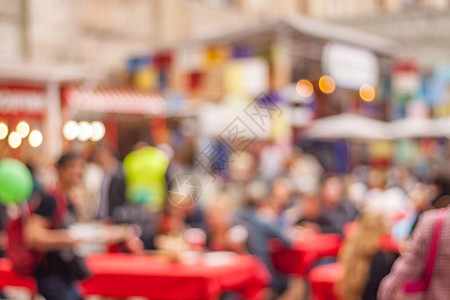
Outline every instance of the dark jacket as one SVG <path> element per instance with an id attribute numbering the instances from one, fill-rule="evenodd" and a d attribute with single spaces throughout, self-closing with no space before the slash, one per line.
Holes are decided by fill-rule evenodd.
<path id="1" fill-rule="evenodd" d="M 126 195 L 125 197 L 126 190 L 125 177 L 122 164 L 121 163 L 114 174 L 113 174 L 107 189 L 107 194 L 106 198 L 108 202 L 107 216 L 114 219 L 117 212 L 117 208 L 125 204 L 126 202 Z"/>

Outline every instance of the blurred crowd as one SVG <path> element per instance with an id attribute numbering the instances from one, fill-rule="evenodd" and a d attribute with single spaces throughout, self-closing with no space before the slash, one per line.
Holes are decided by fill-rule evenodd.
<path id="1" fill-rule="evenodd" d="M 414 230 L 420 215 L 429 209 L 447 206 L 450 196 L 450 179 L 445 172 L 433 171 L 425 178 L 417 178 L 411 168 L 403 166 L 384 168 L 359 165 L 347 174 L 329 174 L 313 155 L 304 153 L 299 147 L 284 153 L 273 145 L 266 145 L 257 151 L 247 151 L 230 157 L 228 170 L 212 175 L 198 170 L 192 162 L 177 159 L 168 145 L 153 147 L 145 143 L 138 143 L 122 162 L 114 151 L 105 146 L 98 146 L 83 152 L 70 152 L 63 155 L 52 171 L 39 170 L 30 166 L 35 182 L 35 191 L 42 199 L 34 213 L 44 218 L 51 219 L 52 204 L 44 199 L 53 185 L 58 185 L 68 199 L 73 218 L 70 222 L 100 222 L 104 224 L 129 224 L 127 234 L 109 237 L 110 251 L 141 253 L 154 250 L 178 262 L 187 251 L 233 251 L 240 254 L 251 254 L 260 258 L 272 275 L 270 287 L 273 298 L 297 299 L 303 291 L 302 282 L 279 272 L 273 267 L 270 255 L 270 239 L 277 238 L 288 248 L 298 236 L 307 233 L 329 233 L 338 234 L 347 239 L 338 259 L 344 266 L 344 276 L 339 285 L 339 291 L 347 299 L 375 299 L 379 284 L 384 276 L 388 274 L 397 255 L 380 249 L 377 243 L 381 235 L 389 234 L 399 243 L 401 251 Z M 180 173 L 194 174 L 202 185 L 193 193 L 190 186 L 186 189 L 173 186 L 173 179 Z M 49 248 L 49 242 L 41 240 L 47 233 L 39 231 L 41 219 L 37 218 L 29 229 L 30 244 Z M 0 218 L 3 228 L 7 217 L 6 208 L 2 206 Z M 70 245 L 78 241 L 61 239 L 54 244 Z M 170 192 L 175 190 L 183 199 L 173 199 Z M 0 247 L 5 248 L 6 238 L 3 232 Z M 45 290 L 48 282 L 38 282 L 39 287 Z M 51 266 L 53 273 L 65 272 Z M 359 230 L 354 234 L 350 234 L 356 225 Z"/>

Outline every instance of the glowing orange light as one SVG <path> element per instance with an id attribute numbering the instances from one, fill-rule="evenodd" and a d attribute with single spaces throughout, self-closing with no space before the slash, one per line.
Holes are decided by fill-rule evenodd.
<path id="1" fill-rule="evenodd" d="M 363 84 L 360 88 L 359 92 L 361 99 L 367 102 L 370 102 L 374 100 L 376 95 L 374 87 L 368 84 Z"/>
<path id="2" fill-rule="evenodd" d="M 310 81 L 305 79 L 302 79 L 298 81 L 296 87 L 297 92 L 300 96 L 304 98 L 308 98 L 311 97 L 314 91 L 313 85 Z"/>
<path id="3" fill-rule="evenodd" d="M 319 82 L 319 87 L 322 92 L 326 94 L 330 94 L 333 93 L 336 87 L 335 80 L 334 82 L 333 78 L 327 75 L 324 75 L 320 77 Z"/>

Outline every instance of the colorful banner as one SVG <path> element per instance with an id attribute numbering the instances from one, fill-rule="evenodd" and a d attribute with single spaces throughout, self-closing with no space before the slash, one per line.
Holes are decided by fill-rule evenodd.
<path id="1" fill-rule="evenodd" d="M 225 68 L 224 84 L 226 92 L 235 93 L 246 93 L 254 97 L 269 90 L 269 68 L 267 62 L 260 58 L 250 58 L 244 59 L 233 60 L 228 63 Z"/>
<path id="2" fill-rule="evenodd" d="M 158 88 L 158 74 L 156 70 L 152 67 L 148 66 L 144 67 L 142 67 L 136 71 L 133 77 L 133 82 L 136 87 L 137 88 L 143 91 L 150 91 L 154 90 Z"/>

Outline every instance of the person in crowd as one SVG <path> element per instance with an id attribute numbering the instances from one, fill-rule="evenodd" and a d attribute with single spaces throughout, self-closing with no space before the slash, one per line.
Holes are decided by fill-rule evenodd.
<path id="1" fill-rule="evenodd" d="M 24 238 L 30 248 L 40 251 L 45 251 L 45 263 L 38 264 L 35 275 L 37 285 L 39 293 L 47 300 L 60 299 L 81 299 L 81 296 L 75 285 L 75 276 L 72 272 L 67 261 L 63 259 L 63 250 L 70 249 L 79 241 L 70 236 L 67 227 L 75 222 L 76 218 L 76 205 L 71 195 L 73 189 L 81 183 L 83 176 L 83 170 L 85 161 L 83 157 L 77 153 L 71 152 L 61 156 L 57 163 L 57 167 L 59 178 L 56 189 L 42 198 L 39 205 L 31 216 L 24 230 Z M 65 210 L 62 214 L 59 211 Z"/>
<path id="2" fill-rule="evenodd" d="M 338 231 L 334 226 L 331 221 L 323 216 L 322 211 L 322 204 L 318 196 L 313 194 L 311 194 L 302 196 L 302 204 L 301 217 L 296 221 L 296 225 L 300 226 L 300 228 L 314 232 L 324 232 L 326 233 Z"/>
<path id="3" fill-rule="evenodd" d="M 383 279 L 378 294 L 378 300 L 399 299 L 400 295 L 405 284 L 423 278 L 430 246 L 435 229 L 441 213 L 440 210 L 432 210 L 427 212 L 423 213 L 414 231 L 412 239 L 393 266 L 390 274 Z M 443 223 L 440 234 L 437 238 L 439 239 L 431 280 L 428 288 L 425 292 L 423 299 L 447 299 L 450 294 L 450 274 L 448 271 L 450 264 L 450 229 L 450 212 L 448 208 L 444 208 Z"/>
<path id="4" fill-rule="evenodd" d="M 205 218 L 205 213 L 203 207 L 199 205 L 194 205 L 184 208 L 185 218 L 185 224 L 191 228 L 197 228 L 205 230 L 207 226 Z"/>
<path id="5" fill-rule="evenodd" d="M 339 176 L 333 174 L 329 174 L 324 177 L 322 184 L 321 198 L 323 207 L 322 210 L 322 216 L 324 220 L 328 220 L 321 226 L 321 232 L 326 233 L 337 233 L 342 234 L 345 225 L 355 219 L 358 214 L 358 210 L 354 204 L 346 199 L 345 198 L 343 182 Z"/>
<path id="6" fill-rule="evenodd" d="M 125 175 L 126 191 L 126 196 L 127 200 L 140 204 L 146 205 L 151 210 L 158 211 L 163 207 L 166 196 L 167 183 L 166 178 L 167 169 L 170 162 L 169 157 L 164 151 L 152 146 L 145 142 L 141 141 L 133 147 L 133 151 L 126 155 L 123 161 L 123 170 Z"/>
<path id="7" fill-rule="evenodd" d="M 292 192 L 291 185 L 288 179 L 283 177 L 279 177 L 272 182 L 271 189 L 271 193 L 270 197 L 271 197 L 270 203 L 274 212 L 278 215 L 281 215 L 284 210 L 286 210 L 291 201 Z"/>
<path id="8" fill-rule="evenodd" d="M 350 201 L 355 204 L 358 209 L 362 209 L 364 205 L 365 197 L 365 195 L 367 191 L 367 187 L 363 180 L 359 179 L 358 177 L 353 174 L 349 174 L 345 177 L 347 177 L 347 196 L 349 200 Z"/>
<path id="9" fill-rule="evenodd" d="M 207 206 L 205 211 L 206 221 L 206 232 L 207 236 L 206 243 L 206 249 L 213 251 L 232 251 L 241 254 L 248 254 L 246 247 L 246 243 L 248 236 L 248 230 L 243 226 L 238 224 L 233 226 L 233 216 L 234 210 L 230 203 L 230 199 L 227 194 L 223 192 L 219 192 Z"/>
<path id="10" fill-rule="evenodd" d="M 303 152 L 301 148 L 294 148 L 291 156 L 288 160 L 287 169 L 288 176 L 295 185 L 295 186 L 300 192 L 310 194 L 318 192 L 320 184 L 320 180 L 322 177 L 324 170 L 322 166 L 316 157 L 310 154 Z"/>
<path id="11" fill-rule="evenodd" d="M 207 206 L 205 216 L 206 216 L 207 240 L 207 248 L 213 251 L 222 251 L 229 250 L 229 247 L 227 237 L 228 232 L 232 224 L 232 209 L 230 205 L 229 197 L 224 193 L 218 193 L 214 198 L 211 203 Z"/>
<path id="12" fill-rule="evenodd" d="M 58 181 L 55 187 L 45 193 L 39 204 L 30 217 L 24 228 L 24 242 L 32 249 L 44 254 L 44 258 L 36 265 L 35 278 L 39 293 L 47 300 L 65 299 L 70 300 L 82 298 L 76 286 L 76 280 L 86 277 L 89 273 L 82 259 L 76 256 L 72 249 L 80 240 L 72 236 L 67 228 L 77 220 L 77 206 L 79 201 L 75 200 L 73 191 L 82 182 L 85 160 L 81 155 L 75 152 L 68 152 L 60 157 L 57 163 Z M 116 243 L 126 237 L 111 236 L 107 238 L 109 243 Z"/>
<path id="13" fill-rule="evenodd" d="M 441 170 L 436 174 L 432 180 L 432 184 L 434 188 L 434 199 L 432 200 L 432 204 L 434 208 L 438 208 L 447 207 L 450 203 L 450 197 L 449 199 L 450 191 L 450 175 L 448 170 Z"/>
<path id="14" fill-rule="evenodd" d="M 393 167 L 391 170 L 391 180 L 393 184 L 393 185 L 397 186 L 407 193 L 411 192 L 415 187 L 417 182 L 417 178 L 414 175 L 411 169 L 406 166 L 396 166 L 398 167 Z"/>
<path id="15" fill-rule="evenodd" d="M 281 147 L 279 147 L 272 142 L 268 142 L 261 150 L 259 166 L 259 172 L 264 179 L 268 181 L 272 181 L 281 176 L 283 172 L 284 165 L 284 161 L 285 157 Z"/>
<path id="16" fill-rule="evenodd" d="M 387 175 L 384 170 L 376 169 L 370 171 L 369 176 L 369 186 L 370 188 L 366 194 L 365 206 L 370 209 L 378 211 L 384 214 L 389 219 L 397 218 L 413 207 L 405 192 L 401 188 L 393 186 L 389 187 L 387 184 Z"/>
<path id="17" fill-rule="evenodd" d="M 172 261 L 181 261 L 181 254 L 186 251 L 190 250 L 190 247 L 188 243 L 184 238 L 184 234 L 186 229 L 185 224 L 185 214 L 182 208 L 172 205 L 170 201 L 166 201 L 162 210 L 158 216 L 157 232 L 154 238 L 154 245 L 156 249 L 161 251 L 165 255 Z"/>
<path id="18" fill-rule="evenodd" d="M 78 206 L 78 217 L 84 221 L 90 222 L 97 219 L 98 208 L 100 201 L 100 193 L 104 176 L 104 171 L 101 165 L 99 165 L 95 158 L 97 149 L 97 146 L 93 144 L 84 144 L 78 152 L 86 159 L 84 169 L 83 182 L 79 185 L 74 193 L 78 193 L 77 198 L 82 199 Z"/>
<path id="19" fill-rule="evenodd" d="M 390 271 L 391 267 L 398 255 L 394 252 L 384 251 L 380 248 L 380 238 L 387 233 L 386 223 L 382 215 L 376 212 L 366 211 L 359 215 L 354 231 L 347 237 L 339 254 L 339 261 L 342 265 L 343 269 L 343 275 L 337 285 L 337 291 L 341 298 L 351 300 L 355 299 L 370 300 L 376 300 L 378 287 L 381 281 Z"/>
<path id="20" fill-rule="evenodd" d="M 233 206 L 238 207 L 242 207 L 245 202 L 245 195 L 246 185 L 251 182 L 255 175 L 256 171 L 257 162 L 255 156 L 248 152 L 244 151 L 238 155 L 236 154 L 232 154 L 229 159 L 230 163 L 229 168 L 229 177 L 228 181 L 224 184 L 224 188 L 226 192 L 232 200 Z"/>
<path id="21" fill-rule="evenodd" d="M 121 163 L 114 154 L 114 151 L 105 146 L 98 147 L 94 153 L 94 160 L 102 167 L 104 174 L 100 191 L 100 201 L 96 213 L 96 219 L 103 220 L 114 220 L 114 216 L 118 213 L 117 209 L 126 203 L 126 198 L 125 196 L 126 192 L 125 177 L 122 165 Z"/>
<path id="22" fill-rule="evenodd" d="M 408 239 L 411 235 L 422 213 L 432 208 L 431 203 L 431 196 L 432 194 L 430 186 L 420 182 L 410 189 L 408 196 L 414 206 L 410 210 L 406 211 L 404 218 L 400 220 L 393 225 L 392 232 L 393 237 L 399 240 L 404 240 Z"/>
<path id="23" fill-rule="evenodd" d="M 292 200 L 286 209 L 282 212 L 281 216 L 282 224 L 286 227 L 292 227 L 301 219 L 303 215 L 304 205 L 304 198 L 307 196 L 295 190 L 292 193 Z"/>
<path id="24" fill-rule="evenodd" d="M 255 255 L 264 262 L 272 276 L 270 287 L 275 294 L 280 295 L 284 293 L 288 287 L 288 277 L 275 270 L 272 264 L 269 246 L 269 240 L 276 238 L 280 240 L 286 247 L 290 247 L 290 241 L 282 232 L 281 227 L 278 221 L 278 216 L 272 211 L 270 200 L 270 191 L 267 185 L 264 181 L 254 180 L 247 185 L 245 193 L 246 199 L 246 207 L 236 214 L 236 223 L 245 226 L 249 233 L 246 245 L 249 253 Z"/>

